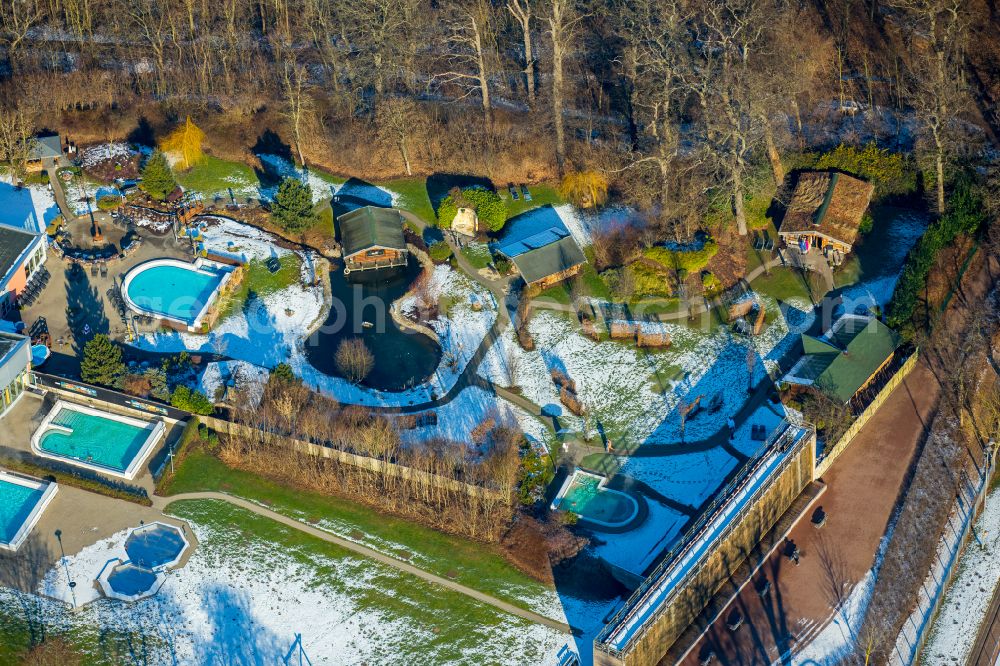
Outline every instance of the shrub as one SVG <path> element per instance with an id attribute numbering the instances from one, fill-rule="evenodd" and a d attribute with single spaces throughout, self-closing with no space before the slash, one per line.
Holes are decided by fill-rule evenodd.
<path id="1" fill-rule="evenodd" d="M 295 233 L 300 232 L 310 227 L 316 221 L 312 198 L 312 190 L 308 183 L 305 183 L 294 177 L 285 177 L 280 184 L 270 208 L 272 216 L 277 224 L 285 231 Z"/>
<path id="2" fill-rule="evenodd" d="M 508 275 L 512 269 L 513 265 L 511 261 L 504 257 L 499 256 L 494 259 L 493 264 L 497 272 L 501 275 Z"/>
<path id="3" fill-rule="evenodd" d="M 543 499 L 545 489 L 551 481 L 554 474 L 552 467 L 547 458 L 542 456 L 536 449 L 530 448 L 523 456 L 519 472 L 518 498 L 522 505 L 530 506 Z"/>
<path id="4" fill-rule="evenodd" d="M 710 271 L 704 271 L 701 276 L 703 289 L 706 296 L 713 296 L 718 294 L 722 289 L 722 285 L 719 279 Z"/>
<path id="5" fill-rule="evenodd" d="M 440 204 L 438 210 L 439 225 L 444 228 L 450 228 L 458 209 L 463 206 L 475 209 L 480 225 L 493 232 L 501 230 L 506 222 L 508 213 L 506 204 L 496 192 L 477 186 L 473 186 L 460 191 L 453 190 Z"/>
<path id="6" fill-rule="evenodd" d="M 608 179 L 602 174 L 595 171 L 571 171 L 564 176 L 559 187 L 559 195 L 577 206 L 583 208 L 598 207 L 604 205 L 608 199 Z"/>
<path id="7" fill-rule="evenodd" d="M 121 206 L 122 202 L 121 198 L 119 196 L 111 195 L 101 196 L 97 201 L 97 205 L 100 210 L 105 211 L 109 211 L 114 210 Z"/>
<path id="8" fill-rule="evenodd" d="M 183 169 L 188 169 L 204 160 L 204 154 L 202 146 L 205 136 L 204 132 L 194 124 L 188 115 L 184 124 L 173 131 L 162 141 L 161 146 L 162 150 L 177 156 Z"/>
<path id="9" fill-rule="evenodd" d="M 270 373 L 270 379 L 281 382 L 288 383 L 296 382 L 298 378 L 295 375 L 291 366 L 286 363 L 278 363 Z"/>
<path id="10" fill-rule="evenodd" d="M 114 386 L 125 373 L 126 369 L 123 361 L 121 348 L 112 342 L 106 334 L 97 334 L 84 345 L 83 356 L 81 364 L 81 378 L 86 382 L 106 386 Z"/>
<path id="11" fill-rule="evenodd" d="M 690 273 L 700 271 L 706 267 L 709 262 L 718 252 L 718 243 L 713 239 L 708 237 L 700 249 L 673 250 L 662 246 L 654 246 L 646 249 L 642 254 L 647 258 L 652 260 L 668 269 Z"/>
<path id="12" fill-rule="evenodd" d="M 139 185 L 140 189 L 156 200 L 163 201 L 177 186 L 169 164 L 163 152 L 156 150 L 151 154 L 142 171 L 142 179 Z"/>
<path id="13" fill-rule="evenodd" d="M 861 235 L 865 235 L 871 232 L 874 226 L 874 219 L 870 212 L 866 211 L 863 216 L 861 221 L 859 225 L 859 232 Z"/>
<path id="14" fill-rule="evenodd" d="M 30 185 L 48 185 L 50 181 L 50 177 L 47 171 L 40 171 L 38 172 L 28 173 L 23 179 L 25 184 Z"/>
<path id="15" fill-rule="evenodd" d="M 183 385 L 179 385 L 175 389 L 171 397 L 171 404 L 175 407 L 195 414 L 204 415 L 211 415 L 214 411 L 214 407 L 210 400 L 200 391 L 191 389 Z"/>
<path id="16" fill-rule="evenodd" d="M 861 148 L 842 144 L 832 150 L 817 157 L 811 168 L 823 170 L 835 169 L 861 177 L 871 182 L 875 188 L 874 198 L 879 199 L 889 196 L 907 195 L 917 191 L 917 172 L 915 164 L 911 158 L 903 154 L 881 149 L 874 143 L 870 143 Z"/>
<path id="17" fill-rule="evenodd" d="M 431 259 L 436 263 L 445 263 L 452 255 L 452 249 L 448 243 L 443 241 L 439 241 L 430 245 L 428 252 Z"/>
<path id="18" fill-rule="evenodd" d="M 632 295 L 636 297 L 650 296 L 655 297 L 669 297 L 673 293 L 666 274 L 653 268 L 644 262 L 636 261 L 625 269 L 622 281 L 628 283 L 631 287 Z"/>

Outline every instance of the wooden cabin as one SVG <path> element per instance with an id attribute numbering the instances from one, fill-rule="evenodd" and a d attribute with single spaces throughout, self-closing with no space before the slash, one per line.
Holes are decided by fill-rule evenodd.
<path id="1" fill-rule="evenodd" d="M 366 206 L 346 213 L 338 217 L 338 222 L 346 274 L 350 272 L 402 266 L 406 265 L 408 258 L 408 251 L 403 232 L 403 217 L 397 209 Z"/>
<path id="2" fill-rule="evenodd" d="M 512 261 L 527 285 L 544 290 L 579 273 L 586 261 L 584 253 L 565 227 L 555 224 L 541 230 L 533 229 L 526 235 L 510 234 L 498 244 L 497 250 Z"/>
<path id="3" fill-rule="evenodd" d="M 859 233 L 859 227 L 873 195 L 874 186 L 866 181 L 838 172 L 809 172 L 801 174 L 778 233 L 790 247 L 796 248 L 804 254 L 814 249 L 827 254 L 838 253 L 842 256 L 850 253 Z"/>

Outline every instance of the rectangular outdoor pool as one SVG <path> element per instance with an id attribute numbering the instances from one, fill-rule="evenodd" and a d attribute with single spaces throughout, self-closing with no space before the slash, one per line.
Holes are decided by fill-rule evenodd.
<path id="1" fill-rule="evenodd" d="M 47 482 L 14 475 L 0 470 L 0 550 L 16 550 L 26 538 L 56 491 L 56 485 Z"/>
<path id="2" fill-rule="evenodd" d="M 62 460 L 70 464 L 129 479 L 135 478 L 141 466 L 165 431 L 165 425 L 159 421 L 152 422 L 110 413 L 60 400 L 56 403 L 32 438 L 32 447 L 35 453 L 41 456 Z"/>

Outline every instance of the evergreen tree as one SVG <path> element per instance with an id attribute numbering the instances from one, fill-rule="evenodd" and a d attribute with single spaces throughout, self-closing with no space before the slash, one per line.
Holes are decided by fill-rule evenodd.
<path id="1" fill-rule="evenodd" d="M 283 229 L 289 232 L 300 232 L 312 225 L 316 219 L 313 207 L 311 186 L 295 178 L 286 176 L 280 184 L 271 207 L 271 213 L 276 223 Z"/>
<path id="2" fill-rule="evenodd" d="M 142 180 L 139 187 L 156 200 L 162 201 L 175 189 L 177 185 L 166 157 L 163 152 L 155 150 L 147 161 L 142 173 Z"/>
<path id="3" fill-rule="evenodd" d="M 81 377 L 86 382 L 106 386 L 113 386 L 126 370 L 122 357 L 122 350 L 111 341 L 106 334 L 98 334 L 85 344 L 81 366 Z"/>

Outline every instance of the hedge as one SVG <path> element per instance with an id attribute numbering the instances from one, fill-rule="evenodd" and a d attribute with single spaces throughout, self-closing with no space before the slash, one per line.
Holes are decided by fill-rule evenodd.
<path id="1" fill-rule="evenodd" d="M 459 207 L 470 207 L 475 210 L 481 226 L 493 232 L 501 230 L 506 222 L 508 213 L 506 204 L 496 192 L 480 187 L 470 187 L 458 192 L 454 191 L 442 200 L 438 209 L 438 215 L 439 225 L 443 228 L 450 228 Z"/>
<path id="2" fill-rule="evenodd" d="M 674 295 L 665 275 L 640 261 L 636 261 L 625 269 L 631 272 L 634 280 L 634 295 L 638 297 L 648 296 L 659 297 L 668 297 Z"/>
<path id="3" fill-rule="evenodd" d="M 970 175 L 962 175 L 957 181 L 948 201 L 946 213 L 928 227 L 924 234 L 909 254 L 889 304 L 888 325 L 898 329 L 909 329 L 929 273 L 935 262 L 940 251 L 953 242 L 959 234 L 975 234 L 986 220 L 982 198 Z"/>
<path id="4" fill-rule="evenodd" d="M 436 263 L 445 263 L 452 255 L 452 250 L 449 244 L 443 241 L 439 241 L 430 245 L 428 252 L 431 259 Z"/>
<path id="5" fill-rule="evenodd" d="M 718 252 L 718 243 L 713 239 L 708 237 L 701 249 L 693 250 L 674 250 L 661 246 L 654 246 L 646 249 L 643 253 L 645 257 L 658 263 L 666 268 L 689 273 L 702 270 Z"/>
<path id="6" fill-rule="evenodd" d="M 152 502 L 144 488 L 104 478 L 88 470 L 75 468 L 57 461 L 33 459 L 26 461 L 27 453 L 8 449 L 0 457 L 3 467 L 15 472 L 37 477 L 66 486 L 74 487 L 116 499 L 121 499 L 145 506 L 151 506 Z"/>
<path id="7" fill-rule="evenodd" d="M 911 194 L 917 190 L 918 182 L 917 166 L 912 158 L 904 154 L 881 149 L 874 143 L 870 143 L 861 148 L 842 144 L 825 153 L 806 152 L 790 155 L 783 161 L 790 170 L 798 169 L 837 170 L 863 178 L 871 182 L 875 188 L 874 197 L 875 201 L 890 196 L 903 196 Z"/>

